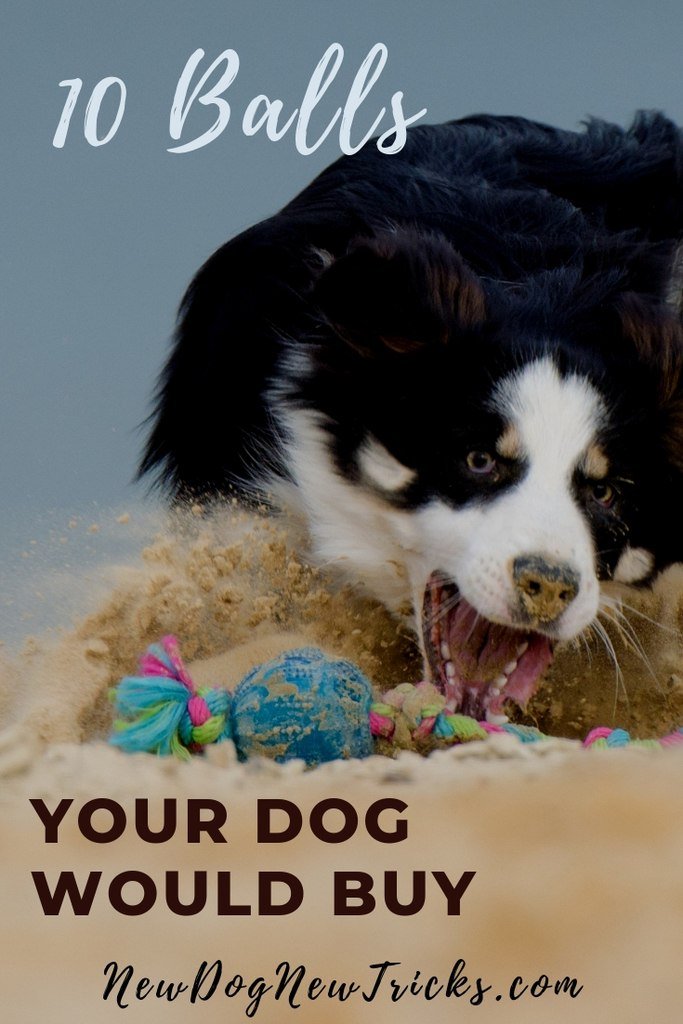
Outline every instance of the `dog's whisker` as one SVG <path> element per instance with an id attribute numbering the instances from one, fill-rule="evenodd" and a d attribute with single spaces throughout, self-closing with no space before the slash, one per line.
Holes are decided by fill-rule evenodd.
<path id="1" fill-rule="evenodd" d="M 660 693 L 664 693 L 664 688 L 645 649 L 632 624 L 618 605 L 613 605 L 606 617 L 615 624 L 624 642 L 628 639 L 628 644 L 645 667 L 648 673 L 654 682 L 657 689 Z M 615 618 L 611 616 L 618 616 L 618 622 Z"/>
<path id="2" fill-rule="evenodd" d="M 663 688 L 651 661 L 645 651 L 640 640 L 628 619 L 617 607 L 608 611 L 603 609 L 601 613 L 615 626 L 624 645 L 631 650 L 643 664 L 659 691 L 663 693 Z"/>
<path id="3" fill-rule="evenodd" d="M 585 649 L 589 664 L 589 668 L 593 669 L 592 668 L 592 652 L 584 631 L 576 638 L 577 642 L 582 642 Z"/>
<path id="4" fill-rule="evenodd" d="M 629 612 L 643 619 L 652 625 L 663 631 L 668 633 L 673 637 L 680 639 L 683 638 L 683 633 L 679 628 L 667 626 L 656 620 L 637 609 L 623 600 L 621 600 L 621 606 Z"/>
<path id="5" fill-rule="evenodd" d="M 471 639 L 476 629 L 482 618 L 479 612 L 475 612 L 474 618 L 468 634 L 465 640 L 465 645 L 467 645 Z"/>
<path id="6" fill-rule="evenodd" d="M 447 617 L 450 613 L 461 601 L 461 595 L 457 593 L 442 601 L 434 611 L 423 620 L 426 627 L 430 628 L 443 618 Z"/>
<path id="7" fill-rule="evenodd" d="M 600 640 L 615 668 L 615 691 L 612 714 L 615 719 L 620 688 L 623 690 L 625 699 L 628 707 L 630 703 L 624 680 L 623 673 L 613 644 L 609 635 L 602 624 L 595 618 L 591 623 L 589 627 Z"/>

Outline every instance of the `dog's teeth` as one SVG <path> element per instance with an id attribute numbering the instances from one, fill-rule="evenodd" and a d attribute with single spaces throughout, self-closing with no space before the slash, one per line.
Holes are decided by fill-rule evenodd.
<path id="1" fill-rule="evenodd" d="M 494 687 L 500 689 L 504 688 L 508 681 L 507 676 L 502 674 L 494 680 Z"/>
<path id="2" fill-rule="evenodd" d="M 450 657 L 450 649 L 447 643 L 442 642 L 440 648 L 442 658 L 446 661 L 449 661 Z"/>
<path id="3" fill-rule="evenodd" d="M 509 720 L 508 716 L 503 714 L 496 714 L 490 710 L 486 710 L 486 720 L 489 724 L 501 726 L 506 724 Z"/>
<path id="4" fill-rule="evenodd" d="M 518 662 L 515 660 L 509 662 L 504 668 L 504 674 L 507 676 L 511 675 L 517 667 Z"/>
<path id="5" fill-rule="evenodd" d="M 445 666 L 446 675 L 450 679 L 454 679 L 456 675 L 455 667 L 451 661 L 446 661 Z"/>
<path id="6" fill-rule="evenodd" d="M 525 653 L 529 646 L 529 642 L 521 643 L 517 649 L 517 658 L 519 659 Z"/>

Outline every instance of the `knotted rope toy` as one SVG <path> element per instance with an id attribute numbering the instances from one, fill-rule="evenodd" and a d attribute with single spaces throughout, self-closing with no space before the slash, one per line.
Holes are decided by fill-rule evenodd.
<path id="1" fill-rule="evenodd" d="M 550 738 L 533 727 L 508 723 L 502 726 L 478 721 L 449 708 L 444 697 L 430 683 L 401 684 L 374 701 L 371 683 L 352 662 L 330 657 L 312 646 L 289 651 L 249 672 L 232 693 L 224 688 L 196 688 L 182 661 L 176 637 L 168 636 L 150 646 L 140 660 L 140 675 L 125 677 L 111 693 L 117 715 L 111 742 L 125 751 L 172 755 L 187 760 L 213 742 L 233 741 L 239 760 L 261 755 L 282 762 L 298 757 L 311 766 L 340 758 L 363 758 L 375 753 L 390 753 L 400 748 L 426 751 L 442 746 L 485 739 L 492 734 L 508 734 L 527 744 Z M 632 745 L 659 748 L 683 744 L 683 728 L 660 739 L 633 740 L 624 729 L 596 728 L 584 739 L 583 747 L 610 748 Z"/>

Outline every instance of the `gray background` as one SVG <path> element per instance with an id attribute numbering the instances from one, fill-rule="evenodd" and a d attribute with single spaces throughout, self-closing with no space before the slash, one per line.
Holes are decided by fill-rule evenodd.
<path id="1" fill-rule="evenodd" d="M 279 143 L 241 134 L 241 114 L 256 93 L 283 98 L 287 110 L 299 105 L 313 67 L 331 41 L 344 44 L 345 62 L 323 105 L 331 111 L 343 101 L 355 70 L 373 43 L 381 40 L 389 47 L 389 62 L 358 125 L 401 88 L 408 113 L 427 106 L 426 121 L 434 122 L 478 111 L 521 114 L 573 128 L 589 112 L 623 123 L 640 107 L 658 107 L 683 122 L 683 5 L 678 1 L 513 0 L 395 0 L 292 0 L 206 0 L 202 2 L 119 0 L 4 0 L 1 30 L 0 150 L 2 155 L 0 430 L 0 555 L 9 557 L 55 517 L 59 531 L 65 515 L 139 502 L 146 489 L 130 484 L 143 436 L 136 429 L 149 410 L 149 395 L 165 354 L 179 298 L 196 268 L 227 237 L 276 209 L 340 153 L 335 132 L 314 156 L 299 156 L 290 133 Z M 224 134 L 210 145 L 186 156 L 169 154 L 168 115 L 177 79 L 190 53 L 199 46 L 213 57 L 230 46 L 238 51 L 242 67 L 228 94 L 234 115 Z M 82 137 L 84 99 L 97 81 L 108 74 L 124 78 L 128 91 L 126 114 L 112 143 L 93 149 Z M 59 80 L 82 77 L 84 86 L 64 150 L 51 147 L 66 94 Z M 209 127 L 215 112 L 201 109 L 188 124 L 188 136 Z"/>

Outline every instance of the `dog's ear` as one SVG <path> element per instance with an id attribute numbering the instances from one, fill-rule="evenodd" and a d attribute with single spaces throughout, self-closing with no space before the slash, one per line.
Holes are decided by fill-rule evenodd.
<path id="1" fill-rule="evenodd" d="M 402 353 L 418 350 L 426 345 L 445 345 L 454 332 L 476 329 L 486 320 L 486 301 L 481 283 L 444 236 L 400 229 L 356 240 L 345 255 L 336 260 L 321 276 L 314 287 L 313 301 L 337 334 L 364 355 L 388 351 Z"/>
<path id="2" fill-rule="evenodd" d="M 677 314 L 670 308 L 636 293 L 626 292 L 619 297 L 617 309 L 623 335 L 634 351 L 639 362 L 656 374 L 658 395 L 662 402 L 667 402 L 677 396 L 681 391 L 683 371 L 683 327 Z"/>
<path id="3" fill-rule="evenodd" d="M 655 559 L 654 570 L 658 573 L 673 563 L 683 562 L 683 530 L 681 526 L 683 511 L 683 328 L 676 312 L 655 298 L 629 292 L 620 294 L 615 307 L 622 339 L 630 349 L 629 362 L 635 356 L 636 381 L 649 382 L 649 392 L 655 400 L 648 414 L 648 426 L 654 429 L 655 436 L 652 449 L 648 453 L 648 480 L 638 501 L 640 522 L 635 524 L 631 542 L 652 552 Z"/>
<path id="4" fill-rule="evenodd" d="M 669 463 L 677 473 L 683 473 L 683 327 L 675 311 L 634 293 L 625 293 L 620 296 L 617 308 L 623 334 L 645 371 L 652 375 L 654 380 L 663 447 Z"/>

